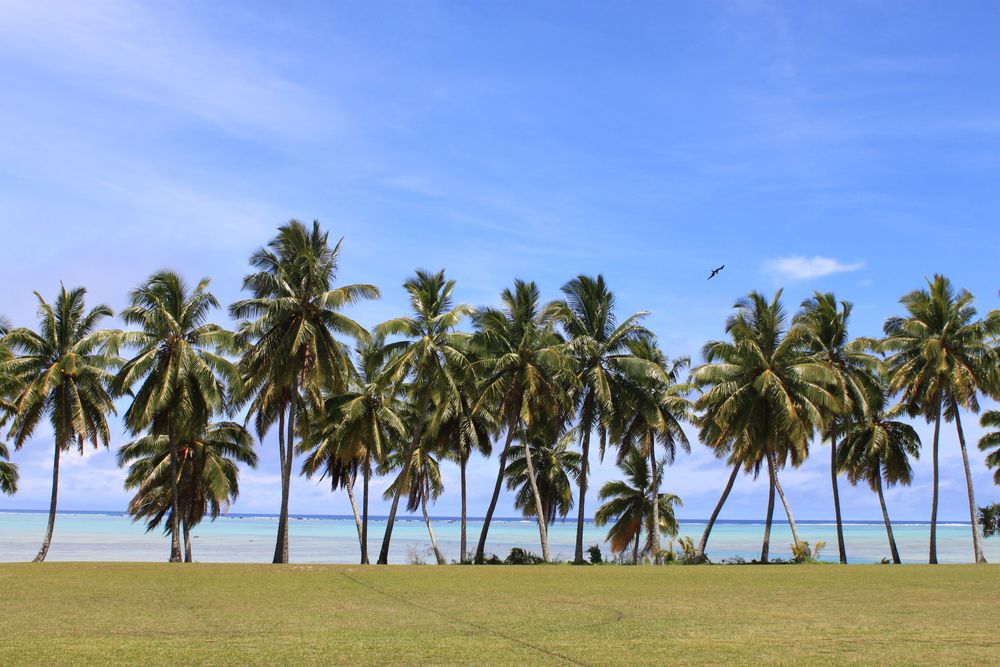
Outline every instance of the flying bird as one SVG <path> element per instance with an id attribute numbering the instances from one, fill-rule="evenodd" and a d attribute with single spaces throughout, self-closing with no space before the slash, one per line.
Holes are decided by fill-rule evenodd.
<path id="1" fill-rule="evenodd" d="M 723 264 L 717 268 L 713 269 L 708 279 L 709 280 L 715 277 L 720 271 L 724 269 L 725 265 Z"/>

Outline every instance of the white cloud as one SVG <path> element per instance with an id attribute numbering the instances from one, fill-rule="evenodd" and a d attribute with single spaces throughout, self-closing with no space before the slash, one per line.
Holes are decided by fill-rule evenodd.
<path id="1" fill-rule="evenodd" d="M 864 262 L 850 263 L 843 263 L 836 259 L 819 256 L 807 257 L 799 255 L 771 259 L 765 263 L 765 270 L 776 273 L 790 279 L 797 280 L 820 277 L 836 273 L 855 271 L 863 267 Z"/>

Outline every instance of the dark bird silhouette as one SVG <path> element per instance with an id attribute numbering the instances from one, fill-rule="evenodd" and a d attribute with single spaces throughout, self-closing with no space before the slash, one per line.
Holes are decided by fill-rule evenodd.
<path id="1" fill-rule="evenodd" d="M 720 271 L 724 269 L 725 265 L 723 264 L 717 268 L 713 269 L 708 279 L 709 280 L 715 277 Z"/>

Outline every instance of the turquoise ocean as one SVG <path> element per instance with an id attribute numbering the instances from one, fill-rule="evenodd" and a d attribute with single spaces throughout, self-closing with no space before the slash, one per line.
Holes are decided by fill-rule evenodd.
<path id="1" fill-rule="evenodd" d="M 170 543 L 160 530 L 149 532 L 121 512 L 59 512 L 48 560 L 57 561 L 166 561 Z M 277 521 L 274 516 L 228 514 L 192 530 L 193 560 L 203 562 L 271 562 Z M 359 561 L 357 530 L 353 516 L 295 516 L 290 523 L 290 558 L 295 563 L 354 563 Z M 34 511 L 0 511 L 0 561 L 29 561 L 37 551 L 44 532 L 47 513 Z M 714 527 L 707 552 L 712 560 L 759 557 L 763 521 L 718 521 Z M 859 563 L 877 563 L 890 555 L 883 522 L 846 522 L 845 532 L 849 561 Z M 427 529 L 421 517 L 397 517 L 390 554 L 390 563 L 404 563 L 420 560 L 433 563 Z M 537 524 L 522 518 L 493 519 L 486 551 L 504 558 L 513 546 L 539 552 Z M 970 523 L 942 522 L 938 526 L 938 556 L 941 563 L 972 562 Z M 893 527 L 902 560 L 911 563 L 927 562 L 929 527 L 926 522 L 900 522 Z M 811 543 L 826 541 L 821 560 L 837 560 L 836 531 L 832 521 L 799 521 L 801 538 Z M 460 523 L 456 517 L 432 518 L 432 526 L 440 547 L 449 559 L 459 560 Z M 576 524 L 568 520 L 558 522 L 549 529 L 552 557 L 566 560 L 572 558 Z M 787 524 L 776 521 L 772 531 L 771 558 L 790 558 L 791 535 Z M 377 558 L 385 525 L 383 516 L 369 521 L 369 554 L 373 561 Z M 600 544 L 606 559 L 611 554 L 605 541 L 606 528 L 585 524 L 585 545 Z M 678 536 L 690 536 L 697 542 L 704 528 L 704 521 L 682 521 Z M 985 540 L 986 557 L 992 562 L 1000 562 L 1000 538 Z M 480 519 L 468 520 L 469 550 L 474 550 L 482 524 Z"/>

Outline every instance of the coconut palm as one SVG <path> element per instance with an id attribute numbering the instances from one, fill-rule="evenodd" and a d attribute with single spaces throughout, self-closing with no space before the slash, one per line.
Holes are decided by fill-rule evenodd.
<path id="1" fill-rule="evenodd" d="M 653 530 L 653 495 L 650 489 L 659 489 L 661 479 L 653 475 L 646 456 L 637 451 L 631 451 L 617 465 L 627 475 L 625 480 L 610 481 L 601 487 L 598 498 L 604 502 L 597 510 L 594 517 L 595 526 L 603 526 L 611 523 L 607 537 L 613 553 L 622 553 L 631 545 L 633 549 L 632 562 L 638 565 L 640 550 L 639 546 L 642 533 L 646 529 L 647 539 L 641 553 L 648 553 L 653 547 L 654 535 L 658 533 L 672 537 L 679 531 L 673 508 L 682 504 L 678 496 L 671 494 L 655 494 L 659 520 L 658 530 Z M 659 467 L 661 473 L 667 462 L 663 461 Z"/>
<path id="2" fill-rule="evenodd" d="M 115 396 L 129 395 L 132 401 L 124 414 L 124 422 L 130 433 L 136 436 L 145 431 L 151 436 L 165 438 L 172 474 L 166 478 L 171 484 L 170 534 L 171 538 L 170 562 L 182 561 L 179 497 L 180 462 L 177 449 L 182 435 L 189 433 L 193 424 L 202 424 L 227 407 L 227 390 L 239 383 L 236 368 L 225 355 L 231 346 L 231 333 L 207 320 L 219 304 L 208 288 L 209 280 L 204 278 L 192 288 L 177 274 L 171 271 L 163 271 L 154 274 L 130 294 L 130 305 L 121 313 L 122 321 L 139 329 L 126 332 L 120 338 L 122 345 L 135 351 L 135 355 L 123 365 L 111 384 Z"/>
<path id="3" fill-rule="evenodd" d="M 987 467 L 994 468 L 994 480 L 995 484 L 1000 485 L 1000 410 L 989 410 L 982 413 L 980 421 L 982 427 L 988 429 L 995 429 L 984 434 L 978 442 L 979 449 L 984 452 L 989 452 L 985 460 Z"/>
<path id="4" fill-rule="evenodd" d="M 12 356 L 2 337 L 7 334 L 11 327 L 9 322 L 4 318 L 0 317 L 0 427 L 4 427 L 13 414 L 13 407 L 8 398 L 16 391 L 17 381 L 9 374 L 7 364 Z M 0 492 L 9 495 L 16 493 L 18 478 L 18 470 L 17 465 L 9 462 L 10 455 L 7 446 L 0 441 Z"/>
<path id="5" fill-rule="evenodd" d="M 797 527 L 778 477 L 778 470 L 787 463 L 797 466 L 807 457 L 809 442 L 816 428 L 821 426 L 825 416 L 841 408 L 837 380 L 830 367 L 815 360 L 805 347 L 809 336 L 802 325 L 787 326 L 787 317 L 780 302 L 780 289 L 771 301 L 755 291 L 735 303 L 736 312 L 727 319 L 726 328 L 730 341 L 710 341 L 703 348 L 705 363 L 693 371 L 694 382 L 706 389 L 694 404 L 701 413 L 698 422 L 701 440 L 713 449 L 718 456 L 756 477 L 765 465 L 769 480 L 769 499 L 761 559 L 767 561 L 775 491 L 782 501 L 796 546 L 800 543 Z M 712 525 L 710 521 L 696 555 L 701 560 Z M 713 516 L 717 516 L 735 477 L 735 470 Z"/>
<path id="6" fill-rule="evenodd" d="M 645 311 L 635 313 L 619 324 L 615 312 L 615 297 L 602 276 L 592 277 L 581 275 L 566 283 L 561 289 L 565 298 L 554 305 L 554 313 L 569 341 L 568 353 L 574 359 L 577 417 L 583 466 L 580 480 L 574 562 L 583 564 L 583 534 L 586 495 L 589 472 L 590 442 L 592 434 L 596 429 L 600 440 L 600 455 L 602 460 L 607 441 L 607 427 L 617 407 L 619 378 L 623 375 L 635 378 L 657 375 L 657 369 L 650 364 L 634 359 L 628 348 L 628 342 L 653 335 L 639 323 L 647 315 Z"/>
<path id="7" fill-rule="evenodd" d="M 841 410 L 827 415 L 822 431 L 824 439 L 830 441 L 831 455 L 830 470 L 840 562 L 847 563 L 847 559 L 837 481 L 837 434 L 842 422 L 853 410 L 864 414 L 868 411 L 867 396 L 879 393 L 874 374 L 880 362 L 867 351 L 877 346 L 875 341 L 868 339 L 848 340 L 848 328 L 853 305 L 846 301 L 838 302 L 832 293 L 815 292 L 813 297 L 802 302 L 800 314 L 796 314 L 795 321 L 803 326 L 807 334 L 807 346 L 815 359 L 829 366 L 836 376 L 841 394 Z"/>
<path id="8" fill-rule="evenodd" d="M 891 317 L 885 322 L 883 348 L 891 355 L 886 359 L 890 390 L 901 395 L 902 404 L 910 416 L 921 416 L 935 424 L 932 448 L 933 483 L 929 553 L 929 563 L 937 563 L 936 538 L 939 476 L 938 455 L 941 419 L 955 422 L 965 471 L 975 562 L 985 563 L 981 536 L 977 518 L 973 484 L 960 413 L 962 408 L 976 414 L 979 410 L 978 394 L 983 392 L 996 397 L 998 390 L 998 352 L 993 346 L 1000 333 L 1000 316 L 977 320 L 972 295 L 965 290 L 955 291 L 950 281 L 940 274 L 928 281 L 928 288 L 914 291 L 900 298 L 907 315 Z"/>
<path id="9" fill-rule="evenodd" d="M 176 506 L 183 538 L 185 562 L 192 562 L 191 529 L 196 526 L 208 515 L 213 521 L 238 498 L 239 464 L 256 467 L 257 459 L 252 436 L 243 426 L 235 422 L 223 421 L 185 430 L 171 442 L 169 436 L 152 434 L 141 437 L 123 446 L 118 453 L 119 467 L 129 466 L 124 487 L 136 492 L 129 504 L 128 511 L 135 521 L 145 520 L 148 532 L 162 524 L 168 534 L 177 524 L 172 515 Z M 173 458 L 177 459 L 175 480 Z M 175 487 L 177 492 L 176 504 L 173 497 Z"/>
<path id="10" fill-rule="evenodd" d="M 849 480 L 854 485 L 864 480 L 878 496 L 893 560 L 896 564 L 901 563 L 885 501 L 882 482 L 891 487 L 896 484 L 909 485 L 912 479 L 910 460 L 919 458 L 920 442 L 919 436 L 911 425 L 894 419 L 884 412 L 884 398 L 876 396 L 870 403 L 870 410 L 858 414 L 856 418 L 842 422 L 840 434 L 843 438 L 837 461 L 838 469 L 846 472 Z"/>
<path id="11" fill-rule="evenodd" d="M 445 279 L 443 270 L 436 273 L 419 270 L 403 284 L 410 296 L 412 314 L 387 321 L 376 327 L 376 333 L 382 336 L 397 335 L 405 338 L 387 345 L 394 359 L 386 370 L 396 383 L 409 378 L 409 390 L 415 410 L 409 431 L 410 441 L 397 457 L 403 467 L 399 477 L 409 479 L 409 468 L 417 459 L 413 456 L 421 445 L 426 424 L 431 415 L 433 401 L 440 405 L 459 394 L 463 380 L 471 372 L 468 360 L 464 353 L 464 334 L 454 332 L 457 325 L 474 310 L 466 304 L 454 305 L 452 296 L 456 282 Z M 400 484 L 396 488 L 389 514 L 378 563 L 386 565 L 396 513 L 404 486 Z"/>
<path id="12" fill-rule="evenodd" d="M 663 449 L 663 460 L 669 465 L 675 461 L 678 447 L 690 454 L 690 444 L 680 422 L 692 419 L 691 402 L 685 397 L 690 388 L 685 384 L 678 384 L 680 373 L 690 365 L 690 359 L 684 356 L 671 361 L 659 347 L 655 339 L 646 337 L 629 342 L 628 347 L 634 357 L 655 365 L 660 370 L 657 375 L 640 377 L 636 379 L 624 378 L 621 405 L 615 417 L 612 439 L 619 443 L 619 460 L 628 452 L 635 449 L 647 457 L 654 478 L 661 479 L 662 473 L 657 466 L 657 444 Z M 661 547 L 659 533 L 655 531 L 651 534 L 653 560 L 658 564 L 661 559 Z M 659 504 L 652 503 L 652 522 L 658 523 Z M 657 488 L 651 490 L 651 495 L 659 492 Z"/>
<path id="13" fill-rule="evenodd" d="M 363 327 L 340 312 L 345 307 L 363 300 L 378 298 L 380 292 L 372 285 L 356 284 L 333 287 L 337 274 L 341 241 L 331 248 L 327 234 L 315 220 L 310 228 L 295 219 L 279 228 L 276 237 L 250 257 L 250 265 L 255 270 L 244 278 L 243 288 L 253 296 L 236 302 L 229 307 L 232 316 L 241 320 L 236 339 L 242 350 L 239 364 L 244 386 L 243 400 L 249 400 L 249 415 L 253 416 L 258 437 L 262 438 L 274 424 L 278 423 L 278 443 L 281 478 L 281 502 L 273 563 L 288 563 L 288 505 L 295 446 L 297 414 L 322 403 L 324 389 L 332 395 L 346 390 L 351 366 L 348 348 L 336 337 L 340 335 L 364 342 L 370 337 Z"/>
<path id="14" fill-rule="evenodd" d="M 574 505 L 573 482 L 578 484 L 581 471 L 581 454 L 570 449 L 577 437 L 575 430 L 570 430 L 554 439 L 551 433 L 543 431 L 528 439 L 527 447 L 531 452 L 536 483 L 546 523 L 551 525 L 557 517 L 566 517 Z M 535 517 L 537 511 L 532 487 L 528 481 L 528 466 L 523 448 L 513 448 L 505 473 L 507 490 L 514 492 L 514 506 L 526 517 Z M 523 442 L 525 435 L 522 431 L 517 438 Z"/>
<path id="15" fill-rule="evenodd" d="M 444 565 L 447 561 L 437 543 L 427 508 L 428 501 L 433 502 L 443 493 L 444 487 L 441 477 L 440 466 L 432 444 L 425 441 L 416 448 L 399 448 L 388 456 L 383 467 L 383 472 L 399 469 L 400 473 L 384 493 L 383 499 L 398 498 L 404 493 L 407 497 L 407 510 L 412 513 L 419 508 L 423 516 L 437 564 Z"/>
<path id="16" fill-rule="evenodd" d="M 9 462 L 10 455 L 8 447 L 4 443 L 0 442 L 0 492 L 10 496 L 16 494 L 19 475 L 17 465 Z"/>
<path id="17" fill-rule="evenodd" d="M 561 376 L 569 376 L 569 359 L 564 353 L 564 343 L 555 331 L 551 313 L 541 307 L 539 290 L 535 283 L 516 280 L 513 289 L 505 289 L 501 294 L 501 308 L 481 308 L 474 316 L 476 330 L 471 342 L 479 360 L 482 393 L 476 411 L 488 406 L 495 408 L 497 421 L 505 431 L 504 445 L 500 452 L 497 477 L 490 503 L 486 513 L 475 557 L 477 563 L 482 563 L 489 529 L 502 486 L 511 444 L 520 431 L 549 430 L 561 420 L 565 398 Z M 543 560 L 550 560 L 545 514 L 529 445 L 529 439 L 525 439 L 524 449 L 527 478 L 534 502 Z"/>
<path id="18" fill-rule="evenodd" d="M 347 392 L 327 397 L 321 419 L 317 420 L 309 437 L 302 442 L 299 452 L 305 455 L 302 471 L 308 476 L 318 473 L 330 479 L 333 491 L 342 487 L 347 491 L 358 522 L 361 563 L 368 564 L 368 529 L 369 485 L 373 469 L 379 465 L 387 454 L 397 448 L 405 436 L 406 428 L 403 420 L 397 386 L 386 369 L 390 358 L 383 339 L 377 336 L 373 340 L 359 343 L 356 349 L 354 374 Z M 352 487 L 360 470 L 363 479 L 362 508 L 359 518 Z"/>
<path id="19" fill-rule="evenodd" d="M 9 434 L 15 448 L 19 449 L 34 433 L 40 422 L 47 417 L 53 433 L 54 445 L 52 488 L 48 521 L 42 545 L 34 560 L 39 563 L 45 559 L 50 546 L 55 523 L 61 453 L 75 445 L 82 455 L 85 443 L 108 446 L 109 434 L 107 414 L 116 414 L 112 399 L 106 387 L 121 359 L 113 354 L 111 343 L 116 333 L 98 329 L 102 320 L 112 315 L 112 310 L 103 304 L 87 311 L 85 303 L 86 290 L 82 288 L 68 290 L 62 286 L 54 304 L 49 304 L 36 292 L 39 303 L 39 328 L 37 332 L 24 328 L 13 329 L 5 337 L 6 344 L 16 356 L 3 364 L 8 374 L 22 386 L 11 403 L 14 413 Z"/>

